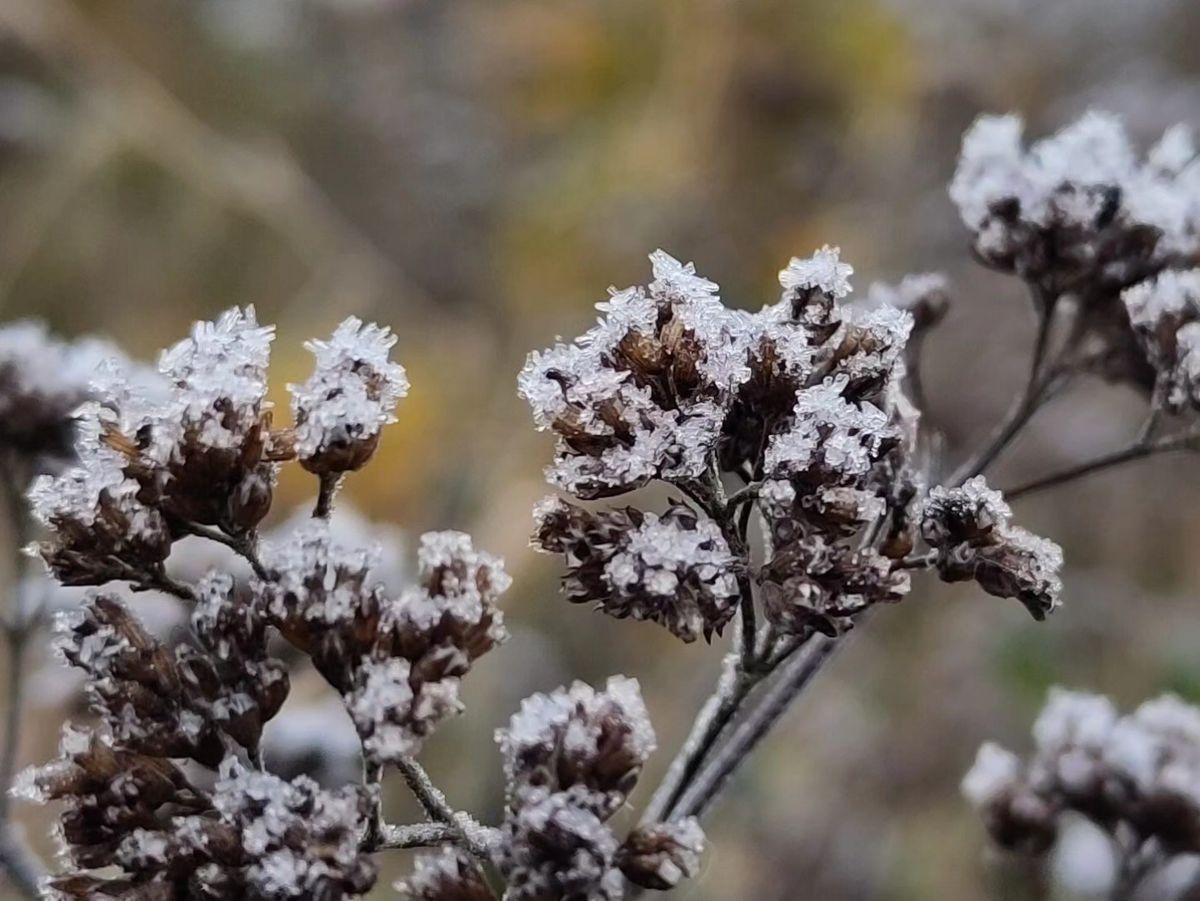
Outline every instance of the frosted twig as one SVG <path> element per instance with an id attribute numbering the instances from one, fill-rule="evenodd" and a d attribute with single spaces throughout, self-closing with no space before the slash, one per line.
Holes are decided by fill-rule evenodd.
<path id="1" fill-rule="evenodd" d="M 641 817 L 642 823 L 650 823 L 666 818 L 682 793 L 690 782 L 756 682 L 755 678 L 742 670 L 737 653 L 730 653 L 724 658 L 722 672 L 716 688 L 696 716 L 688 736 L 680 748 Z"/>
<path id="2" fill-rule="evenodd" d="M 408 786 L 429 817 L 436 822 L 444 824 L 454 831 L 465 850 L 484 862 L 490 861 L 491 830 L 478 823 L 466 813 L 454 810 L 448 802 L 443 792 L 437 788 L 428 774 L 418 761 L 410 757 L 402 757 L 396 764 Z"/>
<path id="3" fill-rule="evenodd" d="M 268 579 L 269 575 L 257 554 L 256 542 L 252 534 L 238 537 L 229 535 L 222 531 L 194 522 L 184 521 L 178 524 L 190 534 L 218 543 L 230 548 L 246 560 L 260 579 Z"/>
<path id="4" fill-rule="evenodd" d="M 805 650 L 786 664 L 775 681 L 721 749 L 704 768 L 681 797 L 669 816 L 674 820 L 702 815 L 715 799 L 731 775 L 748 757 L 757 745 L 828 660 L 834 651 L 844 640 L 818 636 Z"/>
<path id="5" fill-rule="evenodd" d="M 333 502 L 340 483 L 341 477 L 339 473 L 323 473 L 319 478 L 319 491 L 317 501 L 313 513 L 313 518 L 328 519 L 333 514 Z"/>
<path id="6" fill-rule="evenodd" d="M 381 824 L 377 838 L 373 841 L 366 841 L 365 848 L 374 851 L 428 847 L 458 843 L 460 834 L 452 827 L 442 823 L 420 823 L 422 824 L 400 825 Z"/>

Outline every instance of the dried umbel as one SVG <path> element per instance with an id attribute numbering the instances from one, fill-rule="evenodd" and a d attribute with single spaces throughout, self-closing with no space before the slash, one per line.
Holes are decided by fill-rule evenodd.
<path id="1" fill-rule="evenodd" d="M 985 744 L 962 784 L 964 794 L 979 810 L 994 839 L 1005 848 L 1040 855 L 1053 846 L 1064 818 L 1071 814 L 1084 816 L 1109 835 L 1123 854 L 1143 857 L 1143 878 L 1178 855 L 1193 855 L 1200 847 L 1200 710 L 1170 695 L 1143 704 L 1132 713 L 1121 717 L 1106 697 L 1054 689 L 1033 728 L 1035 750 L 1026 761 L 993 744 Z"/>
<path id="2" fill-rule="evenodd" d="M 327 479 L 363 465 L 404 388 L 403 371 L 386 357 L 395 340 L 386 329 L 348 319 L 328 343 L 314 342 L 319 371 L 297 394 L 297 430 L 274 432 L 266 399 L 268 351 L 274 329 L 259 327 L 251 310 L 232 310 L 162 355 L 163 392 L 144 392 L 114 370 L 78 414 L 75 468 L 39 479 L 29 492 L 34 512 L 51 533 L 36 549 L 55 575 L 66 584 L 126 583 L 133 589 L 169 593 L 189 605 L 191 634 L 173 647 L 144 628 L 114 590 L 95 593 L 60 619 L 58 649 L 68 662 L 84 671 L 98 725 L 94 732 L 66 731 L 60 760 L 23 778 L 24 795 L 65 803 L 60 830 L 70 871 L 49 881 L 51 896 L 86 899 L 336 899 L 360 896 L 373 886 L 377 870 L 370 855 L 390 839 L 381 818 L 378 781 L 386 764 L 401 764 L 412 785 L 427 777 L 411 757 L 440 720 L 461 710 L 458 685 L 476 659 L 508 637 L 496 602 L 510 584 L 500 559 L 476 550 L 463 532 L 432 532 L 422 537 L 414 585 L 397 588 L 394 564 L 376 573 L 378 549 L 344 545 L 333 525 Z M 304 776 L 288 781 L 262 769 L 263 726 L 282 708 L 291 682 L 274 632 L 307 656 L 341 695 L 367 765 L 365 784 L 325 791 Z M 308 523 L 294 523 L 260 555 L 255 527 L 269 509 L 277 467 L 298 452 L 304 466 L 320 476 L 322 502 Z M 197 579 L 165 565 L 175 543 L 186 535 L 221 545 L 220 567 Z M 442 820 L 432 843 L 454 842 L 478 858 L 489 853 L 490 833 L 467 817 L 431 808 Z"/>
<path id="3" fill-rule="evenodd" d="M 564 583 L 568 599 L 580 603 L 593 603 L 609 615 L 656 621 L 686 642 L 720 633 L 735 612 L 740 591 L 732 569 L 737 562 L 718 527 L 683 505 L 673 505 L 660 517 L 631 507 L 595 513 L 551 496 L 535 509 L 535 546 L 544 551 L 563 555 L 568 568 Z"/>
<path id="4" fill-rule="evenodd" d="M 510 901 L 546 901 L 574 899 L 605 901 L 622 898 L 622 861 L 647 885 L 660 870 L 663 881 L 695 869 L 694 858 L 703 848 L 703 834 L 694 823 L 675 831 L 692 852 L 675 851 L 681 863 L 653 863 L 654 854 L 672 855 L 663 837 L 657 843 L 643 832 L 635 832 L 623 846 L 606 823 L 625 801 L 656 742 L 636 681 L 614 676 L 601 693 L 580 682 L 548 695 L 535 695 L 525 700 L 508 728 L 497 733 L 505 768 L 508 804 L 495 860 L 509 887 L 504 897 Z"/>

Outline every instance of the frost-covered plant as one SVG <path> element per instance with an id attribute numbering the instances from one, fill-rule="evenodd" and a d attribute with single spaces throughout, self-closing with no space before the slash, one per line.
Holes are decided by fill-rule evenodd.
<path id="1" fill-rule="evenodd" d="M 718 685 L 631 829 L 618 820 L 657 741 L 635 680 L 613 676 L 601 691 L 581 683 L 529 698 L 498 736 L 506 788 L 502 822 L 491 828 L 451 806 L 415 759 L 428 735 L 461 709 L 460 680 L 508 636 L 498 602 L 510 583 L 501 562 L 455 531 L 422 536 L 414 577 L 401 580 L 362 536 L 331 521 L 339 482 L 369 462 L 409 385 L 388 329 L 350 318 L 326 341 L 311 341 L 315 372 L 291 390 L 291 425 L 277 423 L 267 394 L 272 330 L 235 308 L 162 354 L 154 379 L 118 362 L 79 389 L 90 346 L 42 383 L 0 378 L 0 439 L 22 433 L 32 403 L 53 422 L 33 432 L 66 435 L 75 403 L 74 465 L 40 474 L 27 495 L 44 536 L 32 549 L 61 584 L 97 589 L 59 620 L 58 651 L 84 675 L 97 722 L 65 731 L 59 760 L 22 776 L 20 794 L 64 803 L 60 829 L 67 871 L 45 883 L 50 895 L 72 898 L 340 898 L 364 894 L 376 881 L 375 853 L 394 847 L 436 847 L 397 888 L 407 898 L 608 901 L 672 887 L 698 871 L 705 840 L 700 823 L 735 770 L 876 605 L 901 601 L 924 570 L 1018 601 L 1039 621 L 1060 605 L 1062 551 L 1013 522 L 1012 499 L 1134 458 L 1197 445 L 1199 300 L 1193 261 L 1200 246 L 1200 174 L 1188 136 L 1177 128 L 1142 162 L 1114 120 L 1095 114 L 1026 150 L 1015 118 L 983 119 L 969 132 L 951 189 L 982 261 L 1027 283 L 1039 322 L 1028 383 L 993 436 L 949 473 L 940 468 L 939 437 L 922 424 L 921 349 L 949 308 L 948 284 L 933 273 L 873 287 L 864 302 L 851 298 L 852 268 L 829 246 L 782 269 L 778 298 L 755 313 L 725 305 L 716 284 L 660 250 L 652 254 L 649 285 L 611 291 L 596 325 L 575 340 L 529 356 L 517 388 L 557 444 L 546 478 L 558 492 L 535 506 L 533 546 L 563 559 L 565 595 L 615 617 L 653 622 L 687 643 L 733 635 Z M 1150 405 L 1146 424 L 1130 446 L 1001 494 L 983 473 L 1047 400 L 1088 372 L 1144 388 Z M 265 768 L 263 731 L 287 697 L 295 660 L 307 661 L 338 694 L 364 763 L 362 782 L 338 788 Z M 314 510 L 259 540 L 280 468 L 293 461 L 318 478 Z M 126 602 L 130 591 L 162 592 L 188 606 L 189 638 L 176 643 L 145 628 Z M 388 768 L 398 768 L 428 818 L 402 827 L 384 822 L 379 785 Z M 174 562 L 183 540 L 213 542 L 230 556 L 205 575 L 184 575 Z M 39 872 L 8 828 L 0 807 L 0 860 L 32 895 Z M 657 482 L 669 498 L 655 510 L 629 494 Z M 15 712 L 0 778 L 11 781 Z M 10 643 L 18 651 L 34 619 L 23 615 Z"/>
<path id="2" fill-rule="evenodd" d="M 962 783 L 963 794 L 979 811 L 995 843 L 1006 849 L 1039 857 L 1054 848 L 1071 816 L 1084 816 L 1107 835 L 1116 861 L 1113 897 L 1190 897 L 1183 886 L 1165 887 L 1162 882 L 1173 861 L 1200 853 L 1200 710 L 1169 694 L 1143 704 L 1130 714 L 1120 717 L 1111 701 L 1101 696 L 1054 688 L 1033 727 L 1034 749 L 1026 761 L 993 743 L 984 744 Z"/>

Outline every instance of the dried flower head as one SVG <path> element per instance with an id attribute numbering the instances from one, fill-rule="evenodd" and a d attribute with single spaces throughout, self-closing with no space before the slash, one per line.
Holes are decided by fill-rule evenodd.
<path id="1" fill-rule="evenodd" d="M 361 468 L 373 455 L 383 426 L 395 421 L 394 411 L 398 400 L 408 394 L 409 384 L 403 367 L 389 360 L 389 353 L 397 339 L 388 328 L 364 323 L 356 317 L 350 317 L 340 324 L 328 341 L 309 341 L 304 345 L 316 358 L 314 372 L 302 385 L 289 385 L 295 422 L 295 450 L 303 466 L 310 471 L 319 474 L 343 473 Z"/>
<path id="2" fill-rule="evenodd" d="M 493 901 L 494 896 L 484 880 L 477 864 L 455 848 L 447 847 L 436 853 L 423 854 L 417 857 L 414 874 L 396 884 L 396 888 L 402 897 L 413 901 Z"/>
<path id="3" fill-rule="evenodd" d="M 1140 340 L 1149 362 L 1157 374 L 1157 393 L 1168 410 L 1177 414 L 1187 408 L 1200 409 L 1200 269 L 1182 271 L 1166 270 L 1156 277 L 1129 288 L 1122 295 L 1134 330 Z"/>
<path id="4" fill-rule="evenodd" d="M 693 641 L 702 634 L 707 639 L 724 628 L 736 610 L 739 591 L 735 571 L 738 564 L 718 526 L 683 505 L 672 505 L 661 517 L 629 507 L 595 514 L 552 496 L 535 508 L 535 546 L 544 551 L 563 555 L 567 566 L 564 585 L 569 601 L 594 604 L 612 616 L 658 622 L 684 641 Z"/>
<path id="5" fill-rule="evenodd" d="M 1056 544 L 1010 524 L 1011 511 L 999 492 L 989 489 L 983 476 L 976 476 L 957 488 L 934 487 L 926 499 L 921 527 L 923 536 L 937 553 L 937 569 L 945 581 L 976 580 L 986 592 L 1001 597 L 1012 597 L 1021 601 L 1036 619 L 1041 619 L 1060 604 L 1061 581 L 1057 573 L 1062 565 L 1062 551 Z"/>
<path id="6" fill-rule="evenodd" d="M 672 889 L 684 878 L 692 878 L 697 875 L 705 844 L 705 834 L 694 817 L 674 822 L 656 823 L 640 826 L 631 833 L 618 850 L 616 858 L 618 867 L 632 883 L 652 890 L 665 891 Z"/>
<path id="7" fill-rule="evenodd" d="M 1200 710 L 1170 695 L 1143 704 L 1131 714 L 1121 717 L 1106 697 L 1054 689 L 1034 726 L 1035 750 L 1027 761 L 992 744 L 985 745 L 963 783 L 964 794 L 981 812 L 994 838 L 1003 846 L 1038 854 L 1052 846 L 1065 814 L 1080 814 L 1114 837 L 1134 838 L 1133 848 L 1152 841 L 1166 855 L 1195 854 L 1200 846 Z"/>

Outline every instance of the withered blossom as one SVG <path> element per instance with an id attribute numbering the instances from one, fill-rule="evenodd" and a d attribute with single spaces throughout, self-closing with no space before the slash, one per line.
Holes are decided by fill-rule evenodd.
<path id="1" fill-rule="evenodd" d="M 684 641 L 693 641 L 702 635 L 707 639 L 722 631 L 736 610 L 740 590 L 733 571 L 737 561 L 718 527 L 683 505 L 672 505 L 661 517 L 629 507 L 594 513 L 553 496 L 536 507 L 534 545 L 544 551 L 563 555 L 567 568 L 563 584 L 569 601 L 594 604 L 609 615 L 658 622 Z"/>
<path id="2" fill-rule="evenodd" d="M 925 504 L 921 527 L 923 537 L 935 551 L 938 573 L 947 581 L 975 580 L 988 594 L 1019 599 L 1036 619 L 1042 619 L 1060 603 L 1061 582 L 1058 572 L 1062 565 L 1062 551 L 1057 545 L 1010 523 L 1011 511 L 1000 493 L 989 488 L 983 476 L 976 476 L 957 488 L 936 487 L 930 492 Z"/>

